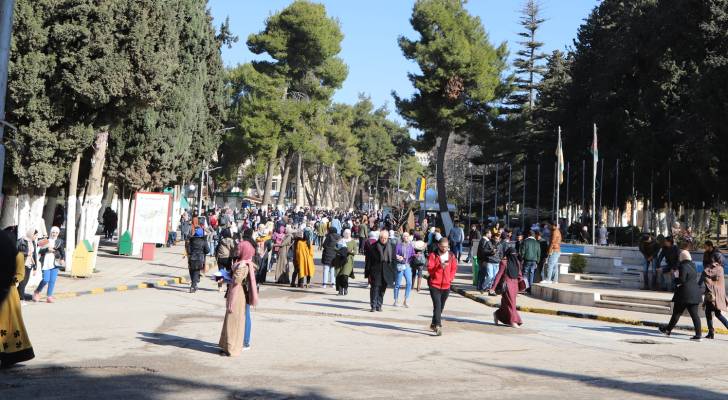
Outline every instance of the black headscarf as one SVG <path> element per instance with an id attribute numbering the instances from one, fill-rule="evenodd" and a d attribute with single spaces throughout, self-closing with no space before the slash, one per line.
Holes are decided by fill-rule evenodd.
<path id="1" fill-rule="evenodd" d="M 8 295 L 11 287 L 15 284 L 14 280 L 16 271 L 16 257 L 18 253 L 16 243 L 11 234 L 6 231 L 0 231 L 0 304 L 2 304 Z"/>
<path id="2" fill-rule="evenodd" d="M 509 278 L 515 279 L 519 277 L 520 267 L 520 262 L 517 254 L 514 248 L 508 247 L 505 252 L 504 256 L 507 260 L 507 268 L 506 272 Z"/>

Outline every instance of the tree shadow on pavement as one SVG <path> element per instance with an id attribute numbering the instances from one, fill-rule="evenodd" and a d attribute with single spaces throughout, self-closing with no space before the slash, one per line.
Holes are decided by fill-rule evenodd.
<path id="1" fill-rule="evenodd" d="M 667 338 L 665 335 L 660 333 L 655 329 L 633 327 L 615 326 L 591 327 L 583 326 L 569 326 L 572 328 L 577 328 L 599 332 L 613 333 L 633 335 L 644 336 L 658 337 L 663 338 Z M 688 337 L 686 334 L 686 338 Z"/>
<path id="2" fill-rule="evenodd" d="M 64 398 L 77 400 L 96 399 L 102 398 L 106 400 L 153 400 L 186 398 L 247 399 L 303 399 L 326 400 L 331 398 L 311 390 L 298 393 L 287 393 L 266 389 L 253 387 L 245 383 L 241 383 L 239 388 L 229 385 L 218 384 L 202 381 L 198 378 L 186 379 L 164 375 L 148 368 L 138 367 L 101 366 L 89 369 L 81 367 L 51 367 L 17 368 L 4 373 L 4 382 L 0 384 L 3 399 L 39 398 Z"/>
<path id="3" fill-rule="evenodd" d="M 138 332 L 140 336 L 137 338 L 145 342 L 161 346 L 170 346 L 187 349 L 196 350 L 202 352 L 214 354 L 218 354 L 220 350 L 219 346 L 215 343 L 206 342 L 201 340 L 183 337 L 164 333 Z"/>
<path id="4" fill-rule="evenodd" d="M 487 367 L 508 370 L 519 373 L 549 378 L 550 384 L 558 384 L 553 379 L 570 381 L 598 388 L 657 397 L 658 398 L 681 400 L 691 400 L 695 399 L 708 400 L 722 400 L 726 398 L 726 394 L 713 391 L 696 386 L 640 382 L 634 382 L 606 377 L 572 373 L 509 365 L 497 365 L 473 360 L 459 359 L 461 361 Z M 565 399 L 570 397 L 568 392 L 563 394 Z"/>
<path id="5" fill-rule="evenodd" d="M 305 302 L 297 302 L 298 304 L 307 305 L 319 306 L 324 307 L 335 308 L 351 310 L 360 311 L 365 311 L 365 309 L 360 307 L 357 307 L 341 305 L 323 303 Z"/>
<path id="6" fill-rule="evenodd" d="M 429 331 L 417 329 L 413 329 L 401 327 L 394 325 L 378 323 L 363 322 L 349 321 L 344 321 L 340 320 L 335 322 L 349 326 L 364 327 L 369 327 L 381 329 L 391 330 L 423 335 L 428 336 L 434 336 L 434 334 Z"/>

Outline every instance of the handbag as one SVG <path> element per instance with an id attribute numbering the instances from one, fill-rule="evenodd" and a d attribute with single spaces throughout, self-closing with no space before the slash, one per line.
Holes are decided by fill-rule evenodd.
<path id="1" fill-rule="evenodd" d="M 501 295 L 507 291 L 507 284 L 505 280 L 502 280 L 496 287 L 495 293 L 498 295 Z"/>
<path id="2" fill-rule="evenodd" d="M 524 292 L 528 288 L 528 284 L 526 280 L 521 277 L 520 277 L 518 281 L 518 291 L 520 292 Z"/>

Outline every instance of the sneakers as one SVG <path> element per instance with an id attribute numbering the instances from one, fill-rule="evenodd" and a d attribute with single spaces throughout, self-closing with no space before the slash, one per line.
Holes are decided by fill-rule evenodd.
<path id="1" fill-rule="evenodd" d="M 435 330 L 435 335 L 438 336 L 442 336 L 442 328 L 439 326 L 437 326 Z"/>
<path id="2" fill-rule="evenodd" d="M 553 282 L 549 280 L 543 280 L 539 283 L 544 284 L 550 284 Z"/>
<path id="3" fill-rule="evenodd" d="M 251 346 L 249 345 L 245 346 L 244 346 L 242 350 L 243 351 L 247 351 L 251 349 Z"/>
<path id="4" fill-rule="evenodd" d="M 397 301 L 396 300 L 393 304 L 393 307 L 399 307 L 399 305 Z"/>
<path id="5" fill-rule="evenodd" d="M 327 284 L 323 284 L 322 288 L 325 289 L 327 288 Z"/>

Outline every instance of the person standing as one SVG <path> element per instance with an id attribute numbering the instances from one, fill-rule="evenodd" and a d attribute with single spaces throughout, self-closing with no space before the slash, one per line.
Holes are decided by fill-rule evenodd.
<path id="1" fill-rule="evenodd" d="M 337 293 L 340 295 L 348 295 L 348 280 L 353 275 L 354 261 L 354 257 L 357 253 L 359 246 L 357 241 L 351 237 L 351 230 L 345 228 L 342 240 L 340 242 L 342 246 L 337 251 L 337 256 L 340 260 L 336 268 L 336 283 Z"/>
<path id="2" fill-rule="evenodd" d="M 25 267 L 25 259 L 22 253 L 18 251 L 14 237 L 5 231 L 0 231 L 0 332 L 6 333 L 0 336 L 0 369 L 7 368 L 15 364 L 33 359 L 35 355 L 22 317 L 21 305 L 17 291 L 16 284 L 24 279 Z"/>
<path id="3" fill-rule="evenodd" d="M 381 312 L 382 310 L 384 295 L 387 287 L 393 285 L 396 270 L 395 266 L 396 260 L 394 248 L 389 240 L 389 231 L 383 229 L 379 231 L 378 240 L 369 246 L 368 253 L 366 258 L 364 275 L 370 285 L 370 298 L 371 312 L 377 311 Z"/>
<path id="4" fill-rule="evenodd" d="M 437 251 L 430 254 L 428 260 L 427 266 L 429 275 L 428 285 L 433 305 L 433 313 L 432 322 L 430 328 L 435 332 L 436 336 L 442 336 L 442 328 L 441 315 L 450 291 L 451 283 L 456 276 L 457 268 L 457 261 L 453 253 L 450 252 L 449 246 L 449 242 L 447 238 L 441 238 L 437 243 Z"/>
<path id="5" fill-rule="evenodd" d="M 24 237 L 19 239 L 17 242 L 17 249 L 24 257 L 24 264 L 25 272 L 23 277 L 19 283 L 17 289 L 21 302 L 26 301 L 26 295 L 25 290 L 31 274 L 37 274 L 37 253 L 36 249 L 37 231 L 34 229 L 29 229 Z"/>
<path id="6" fill-rule="evenodd" d="M 548 251 L 549 243 L 543 239 L 540 231 L 536 231 L 535 238 L 539 244 L 540 248 L 540 257 L 537 269 L 534 278 L 534 283 L 540 282 L 542 278 L 548 256 Z"/>
<path id="7" fill-rule="evenodd" d="M 328 232 L 324 240 L 323 239 L 321 262 L 323 266 L 323 288 L 327 288 L 327 285 L 331 284 L 331 286 L 335 286 L 335 269 L 332 264 L 337 254 L 337 245 L 341 238 L 333 227 L 331 227 Z"/>
<path id="8" fill-rule="evenodd" d="M 48 286 L 47 290 L 46 303 L 52 303 L 55 301 L 53 295 L 56 281 L 58 276 L 59 268 L 65 264 L 65 248 L 64 241 L 59 238 L 60 230 L 57 226 L 51 227 L 50 237 L 39 250 L 41 268 L 43 276 L 41 281 L 35 290 L 32 298 L 34 302 L 39 301 L 40 294 L 45 286 Z"/>
<path id="9" fill-rule="evenodd" d="M 186 243 L 186 250 L 188 257 L 188 267 L 191 283 L 189 292 L 194 294 L 197 290 L 198 284 L 200 280 L 200 271 L 204 268 L 206 255 L 211 252 L 207 241 L 205 237 L 203 228 L 198 226 L 195 230 L 193 237 Z"/>
<path id="10" fill-rule="evenodd" d="M 505 253 L 503 258 L 499 264 L 499 270 L 497 275 L 490 290 L 495 291 L 498 286 L 501 285 L 502 297 L 499 309 L 493 313 L 494 322 L 497 326 L 501 322 L 514 328 L 518 328 L 522 325 L 522 321 L 517 309 L 516 300 L 519 289 L 519 280 L 522 279 L 521 267 L 521 263 L 514 248 L 508 248 Z"/>
<path id="11" fill-rule="evenodd" d="M 472 258 L 477 258 L 477 246 L 481 238 L 481 235 L 476 225 L 472 225 L 470 231 L 468 235 L 469 251 L 467 257 L 465 261 L 466 263 L 470 262 Z M 477 271 L 474 271 L 474 275 L 477 276 Z"/>
<path id="12" fill-rule="evenodd" d="M 649 290 L 656 286 L 657 269 L 656 265 L 657 257 L 659 250 L 659 246 L 650 234 L 645 234 L 642 238 L 639 244 L 639 251 L 643 256 L 645 265 L 643 275 L 643 290 Z M 650 269 L 652 269 L 652 280 L 654 283 L 650 285 L 651 280 L 650 277 Z"/>
<path id="13" fill-rule="evenodd" d="M 255 247 L 246 241 L 239 242 L 239 250 L 241 261 L 233 266 L 231 281 L 228 285 L 228 290 L 226 296 L 226 312 L 220 339 L 218 344 L 221 349 L 221 354 L 228 356 L 238 356 L 243 349 L 244 343 L 246 320 L 246 297 L 244 291 L 244 285 L 247 285 L 254 265 L 251 260 L 255 253 Z"/>
<path id="14" fill-rule="evenodd" d="M 313 233 L 311 230 L 305 229 L 295 243 L 295 250 L 294 265 L 296 266 L 298 278 L 298 287 L 304 287 L 304 279 L 305 281 L 305 287 L 310 289 L 310 282 L 315 273 L 315 267 L 313 259 Z"/>
<path id="15" fill-rule="evenodd" d="M 450 231 L 448 237 L 451 249 L 456 258 L 456 261 L 459 262 L 462 251 L 462 246 L 464 239 L 464 232 L 462 224 L 456 224 Z"/>
<path id="16" fill-rule="evenodd" d="M 530 230 L 526 233 L 527 238 L 522 243 L 520 247 L 520 255 L 524 264 L 524 273 L 527 284 L 527 292 L 530 294 L 539 261 L 541 257 L 541 248 L 540 244 L 536 239 Z"/>
<path id="17" fill-rule="evenodd" d="M 118 218 L 117 214 L 110 207 L 106 207 L 102 217 L 104 229 L 104 235 L 105 239 L 109 240 L 113 238 L 113 235 L 116 230 L 117 226 Z"/>
<path id="18" fill-rule="evenodd" d="M 361 222 L 359 226 L 358 239 L 359 237 L 359 250 L 362 254 L 364 251 L 364 245 L 369 236 L 370 228 L 369 230 L 368 219 L 366 215 L 364 215 Z"/>
<path id="19" fill-rule="evenodd" d="M 674 303 L 672 316 L 667 326 L 660 326 L 659 331 L 668 336 L 670 335 L 672 330 L 679 320 L 686 308 L 692 318 L 695 334 L 690 340 L 701 341 L 702 330 L 700 317 L 698 313 L 698 307 L 701 302 L 702 298 L 698 279 L 698 275 L 690 254 L 687 250 L 682 250 L 679 255 L 679 264 L 677 270 L 673 271 L 673 276 L 675 277 L 676 287 L 672 302 Z"/>
<path id="20" fill-rule="evenodd" d="M 668 291 L 672 291 L 674 286 L 673 271 L 677 270 L 679 262 L 679 257 L 680 251 L 677 245 L 675 245 L 673 237 L 669 236 L 664 239 L 662 247 L 658 256 L 657 264 L 660 269 L 661 285 L 662 289 Z"/>
<path id="21" fill-rule="evenodd" d="M 707 339 L 714 339 L 713 314 L 728 330 L 728 320 L 721 313 L 728 311 L 728 301 L 726 297 L 723 262 L 723 257 L 719 250 L 714 247 L 712 241 L 709 240 L 705 242 L 705 249 L 703 263 L 704 269 L 700 279 L 705 284 L 704 302 L 704 306 L 708 330 Z"/>
<path id="22" fill-rule="evenodd" d="M 398 307 L 399 306 L 398 302 L 401 280 L 405 278 L 405 296 L 403 304 L 405 308 L 409 307 L 408 302 L 411 293 L 412 285 L 412 270 L 410 264 L 414 254 L 414 250 L 409 233 L 405 231 L 402 235 L 402 239 L 396 246 L 396 268 L 397 270 L 394 285 L 394 301 L 393 306 Z"/>
<path id="23" fill-rule="evenodd" d="M 281 284 L 286 284 L 290 283 L 289 270 L 289 254 L 293 241 L 292 235 L 289 229 L 284 226 L 279 226 L 277 234 L 274 237 L 274 252 L 276 252 L 277 256 L 275 271 L 275 282 Z"/>
<path id="24" fill-rule="evenodd" d="M 549 284 L 558 282 L 558 265 L 560 256 L 562 236 L 557 222 L 552 223 L 551 235 L 551 239 L 548 251 L 547 265 L 544 271 L 542 283 Z"/>
<path id="25" fill-rule="evenodd" d="M 323 250 L 324 239 L 327 233 L 328 229 L 327 223 L 322 219 L 321 219 L 316 223 L 315 230 L 316 228 L 317 240 L 319 250 Z"/>
<path id="26" fill-rule="evenodd" d="M 607 246 L 608 244 L 608 232 L 606 226 L 602 223 L 601 225 L 600 223 L 599 234 L 599 245 L 603 246 Z"/>

